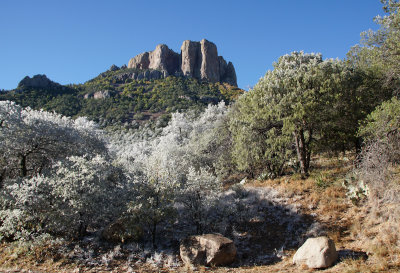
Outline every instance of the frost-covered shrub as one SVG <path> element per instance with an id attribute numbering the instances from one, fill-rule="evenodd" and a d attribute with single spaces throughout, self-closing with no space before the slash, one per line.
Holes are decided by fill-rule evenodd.
<path id="1" fill-rule="evenodd" d="M 113 218 L 119 215 L 124 208 L 124 195 L 126 191 L 123 176 L 119 170 L 111 165 L 100 155 L 92 157 L 86 156 L 72 156 L 56 163 L 51 172 L 45 175 L 38 175 L 31 178 L 19 178 L 15 180 L 9 180 L 2 193 L 2 204 L 0 212 L 0 236 L 17 239 L 31 235 L 43 233 L 66 236 L 83 236 L 88 228 L 95 229 L 107 223 Z"/>
<path id="2" fill-rule="evenodd" d="M 168 125 L 160 131 L 144 128 L 140 131 L 119 132 L 112 135 L 112 141 L 110 148 L 116 156 L 115 162 L 123 167 L 131 173 L 143 173 L 143 170 L 148 169 L 147 164 L 152 157 L 156 157 L 160 168 L 168 171 L 169 175 L 174 177 L 179 180 L 188 173 L 188 167 L 192 166 L 198 169 L 202 167 L 214 168 L 216 164 L 216 160 L 222 152 L 216 141 L 217 128 L 222 123 L 226 113 L 226 105 L 222 102 L 217 105 L 211 105 L 202 113 L 198 117 L 194 112 L 180 113 L 174 113 Z M 227 152 L 225 148 L 223 152 Z"/>
<path id="3" fill-rule="evenodd" d="M 218 105 L 210 106 L 198 116 L 194 112 L 180 113 L 173 113 L 170 121 L 166 127 L 158 131 L 143 127 L 141 131 L 118 132 L 113 135 L 110 149 L 115 156 L 115 163 L 125 169 L 133 180 L 136 194 L 130 205 L 129 212 L 140 220 L 152 237 L 153 245 L 155 243 L 159 227 L 163 224 L 176 222 L 178 215 L 190 218 L 190 222 L 200 231 L 207 225 L 207 214 L 217 193 L 220 189 L 220 184 L 214 174 L 214 164 L 219 152 L 215 139 L 216 129 L 225 115 L 226 107 L 223 102 Z M 176 208 L 177 203 L 185 204 L 183 213 L 177 213 Z"/>
<path id="4" fill-rule="evenodd" d="M 215 206 L 218 200 L 218 195 L 221 191 L 222 187 L 221 184 L 216 177 L 209 173 L 206 169 L 202 168 L 197 172 L 193 167 L 190 167 L 186 180 L 181 189 L 179 201 L 182 202 L 185 208 L 184 218 L 189 220 L 195 225 L 197 234 L 202 234 L 214 219 L 210 216 L 211 211 Z"/>
<path id="5" fill-rule="evenodd" d="M 175 221 L 176 217 L 175 208 L 173 206 L 176 194 L 176 186 L 173 180 L 165 179 L 165 180 L 155 177 L 148 177 L 148 179 L 139 181 L 135 183 L 136 193 L 135 199 L 129 204 L 128 212 L 137 219 L 151 237 L 153 246 L 156 246 L 156 242 L 159 225 L 162 223 L 171 223 Z"/>
<path id="6" fill-rule="evenodd" d="M 94 122 L 89 121 L 85 118 L 78 118 L 74 120 L 55 113 L 33 110 L 29 108 L 23 108 L 10 101 L 0 101 L 0 182 L 9 176 L 10 178 L 32 176 L 42 172 L 56 161 L 72 155 L 97 154 L 102 154 L 106 151 L 102 137 L 102 133 Z"/>

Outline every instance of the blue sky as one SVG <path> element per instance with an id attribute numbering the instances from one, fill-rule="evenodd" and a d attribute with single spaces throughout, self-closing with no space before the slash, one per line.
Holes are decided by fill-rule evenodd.
<path id="1" fill-rule="evenodd" d="M 199 1 L 185 0 L 153 0 L 149 1 L 123 0 L 104 1 L 100 0 L 0 0 L 0 89 L 13 89 L 25 75 L 45 74 L 51 79 L 62 84 L 73 83 L 83 83 L 109 68 L 113 64 L 120 65 L 127 64 L 130 58 L 145 51 L 153 50 L 157 44 L 163 43 L 178 52 L 183 41 L 187 39 L 197 41 L 206 38 L 216 44 L 220 55 L 235 65 L 239 86 L 246 89 L 257 82 L 280 56 L 293 51 L 321 52 L 325 58 L 344 58 L 348 50 L 360 41 L 360 32 L 370 28 L 377 29 L 372 17 L 382 13 L 380 0 L 240 0 L 205 0 Z"/>

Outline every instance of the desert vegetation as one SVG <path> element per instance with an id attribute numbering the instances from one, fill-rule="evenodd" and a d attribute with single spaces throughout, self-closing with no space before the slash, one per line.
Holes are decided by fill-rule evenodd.
<path id="1" fill-rule="evenodd" d="M 324 59 L 321 53 L 294 52 L 280 57 L 253 89 L 242 94 L 240 90 L 223 84 L 202 83 L 194 79 L 171 76 L 164 79 L 121 81 L 118 76 L 130 69 L 111 70 L 82 85 L 61 87 L 55 91 L 31 89 L 1 93 L 0 106 L 0 237 L 1 243 L 0 258 L 6 269 L 15 267 L 47 271 L 69 271 L 78 267 L 94 272 L 106 269 L 125 271 L 192 270 L 183 266 L 178 258 L 179 244 L 186 236 L 208 233 L 219 233 L 233 240 L 238 249 L 237 257 L 230 270 L 257 272 L 276 271 L 302 271 L 286 260 L 309 237 L 328 234 L 336 243 L 339 250 L 339 262 L 326 272 L 369 272 L 396 271 L 400 270 L 399 227 L 400 194 L 399 175 L 400 152 L 399 51 L 399 1 L 382 1 L 386 16 L 375 18 L 380 27 L 378 31 L 364 33 L 362 43 L 350 49 L 345 60 Z M 111 95 L 102 99 L 82 98 L 87 94 L 107 89 Z M 156 114 L 153 122 L 145 121 L 148 113 Z M 203 269 L 218 272 L 227 268 Z"/>

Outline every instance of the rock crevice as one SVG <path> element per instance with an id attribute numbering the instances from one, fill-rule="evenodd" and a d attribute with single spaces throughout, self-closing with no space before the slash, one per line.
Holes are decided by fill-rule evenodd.
<path id="1" fill-rule="evenodd" d="M 129 61 L 128 68 L 143 69 L 151 69 L 160 71 L 164 77 L 171 75 L 191 77 L 204 81 L 215 83 L 216 82 L 224 82 L 237 87 L 237 81 L 235 69 L 231 62 L 227 63 L 223 57 L 218 55 L 217 48 L 215 44 L 204 39 L 199 42 L 185 40 L 182 45 L 180 54 L 177 53 L 170 49 L 165 44 L 158 45 L 154 51 L 142 53 L 136 56 Z"/>

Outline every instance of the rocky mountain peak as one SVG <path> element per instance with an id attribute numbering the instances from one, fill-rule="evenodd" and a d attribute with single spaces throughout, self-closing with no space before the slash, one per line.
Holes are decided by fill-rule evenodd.
<path id="1" fill-rule="evenodd" d="M 28 76 L 27 76 L 20 81 L 18 85 L 18 88 L 51 88 L 60 87 L 61 85 L 48 79 L 46 75 L 42 74 L 44 75 L 37 74 L 39 75 L 35 75 L 31 78 Z"/>
<path id="2" fill-rule="evenodd" d="M 231 84 L 229 85 L 237 86 L 237 82 L 236 73 L 233 65 L 231 62 L 227 63 L 222 56 L 218 56 L 217 48 L 215 44 L 205 39 L 204 39 L 199 42 L 195 41 L 185 40 L 182 45 L 180 54 L 177 53 L 168 48 L 168 46 L 163 44 L 158 45 L 154 51 L 142 53 L 136 56 L 129 61 L 128 68 L 143 69 L 151 69 L 161 71 L 165 77 L 171 75 L 182 75 L 186 77 L 192 77 L 203 81 L 214 82 L 225 82 Z"/>

